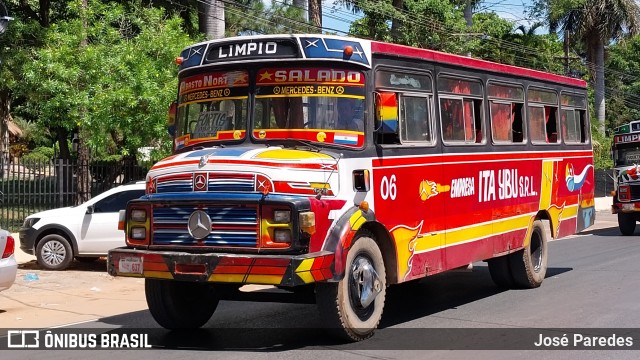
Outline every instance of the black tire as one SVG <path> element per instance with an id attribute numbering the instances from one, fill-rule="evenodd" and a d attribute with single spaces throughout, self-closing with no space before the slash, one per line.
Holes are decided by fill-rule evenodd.
<path id="1" fill-rule="evenodd" d="M 152 279 L 145 279 L 145 293 L 148 306 L 152 316 L 158 324 L 167 329 L 191 329 L 198 328 L 207 323 L 215 311 L 219 301 L 218 297 L 215 290 L 215 285 L 208 283 L 199 283 Z"/>
<path id="2" fill-rule="evenodd" d="M 378 246 L 369 233 L 363 233 L 355 239 L 347 255 L 345 274 L 344 278 L 338 282 L 325 282 L 316 284 L 316 302 L 322 319 L 336 336 L 349 341 L 360 341 L 372 336 L 379 323 L 383 312 L 386 293 L 386 273 L 382 255 Z M 372 302 L 364 306 L 358 296 L 367 288 L 363 285 L 364 275 L 373 275 L 373 280 L 368 283 L 373 293 L 377 293 Z M 372 266 L 374 273 L 369 270 Z M 377 281 L 374 274 L 377 273 Z M 354 278 L 355 273 L 358 279 Z"/>
<path id="3" fill-rule="evenodd" d="M 89 263 L 94 262 L 100 258 L 101 257 L 78 257 L 78 256 L 74 258 L 79 262 L 84 263 Z"/>
<path id="4" fill-rule="evenodd" d="M 624 236 L 629 236 L 633 235 L 635 230 L 636 224 L 636 215 L 627 213 L 618 213 L 618 222 L 619 228 L 621 232 Z"/>
<path id="5" fill-rule="evenodd" d="M 38 265 L 48 270 L 65 270 L 70 264 L 74 257 L 72 248 L 68 239 L 58 234 L 50 234 L 43 237 L 38 243 L 36 247 L 36 256 Z"/>
<path id="6" fill-rule="evenodd" d="M 541 220 L 536 220 L 533 224 L 529 244 L 523 249 L 508 255 L 508 260 L 515 286 L 522 288 L 535 288 L 541 285 L 545 277 L 547 268 L 548 256 L 547 238 L 543 224 Z"/>
<path id="7" fill-rule="evenodd" d="M 504 255 L 499 257 L 491 259 L 487 261 L 489 271 L 492 279 L 497 286 L 504 288 L 514 288 L 514 282 L 513 278 L 509 264 L 509 255 Z"/>

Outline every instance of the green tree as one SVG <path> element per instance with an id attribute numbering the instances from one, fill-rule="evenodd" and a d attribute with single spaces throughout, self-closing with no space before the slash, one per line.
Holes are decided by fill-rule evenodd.
<path id="1" fill-rule="evenodd" d="M 594 106 L 598 123 L 598 129 L 600 133 L 604 133 L 605 121 L 605 79 L 604 75 L 605 55 L 605 46 L 609 45 L 611 41 L 617 41 L 629 34 L 637 34 L 640 23 L 640 8 L 634 0 L 559 0 L 551 3 L 551 21 L 557 20 L 563 30 L 568 31 L 583 46 L 586 53 L 586 59 L 589 64 L 590 75 L 595 84 L 594 93 L 595 102 Z"/>
<path id="2" fill-rule="evenodd" d="M 608 50 L 608 56 L 605 65 L 607 69 L 606 76 L 607 89 L 609 89 L 609 95 L 607 98 L 607 128 L 611 129 L 631 121 L 640 120 L 640 36 L 635 36 L 627 40 L 622 41 L 611 46 Z"/>
<path id="3" fill-rule="evenodd" d="M 168 144 L 165 127 L 168 105 L 175 94 L 177 68 L 173 62 L 175 55 L 192 41 L 181 29 L 181 20 L 175 17 L 166 19 L 161 9 L 139 7 L 136 12 L 126 12 L 122 6 L 114 3 L 104 4 L 92 0 L 88 14 L 87 45 L 80 48 L 82 40 L 82 18 L 76 18 L 56 23 L 46 32 L 45 39 L 46 46 L 34 52 L 32 61 L 25 65 L 23 71 L 24 82 L 18 88 L 22 96 L 31 100 L 22 106 L 21 111 L 44 127 L 62 127 L 69 131 L 82 130 L 88 134 L 87 143 L 94 159 L 110 155 L 135 156 L 137 149 L 144 146 Z"/>

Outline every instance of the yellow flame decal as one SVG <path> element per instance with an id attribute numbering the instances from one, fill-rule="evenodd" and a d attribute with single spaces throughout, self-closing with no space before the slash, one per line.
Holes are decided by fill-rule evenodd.
<path id="1" fill-rule="evenodd" d="M 398 264 L 398 274 L 404 279 L 407 277 L 411 270 L 414 251 L 417 243 L 417 238 L 422 228 L 423 222 L 421 222 L 414 228 L 412 228 L 402 225 L 397 226 L 390 231 L 393 238 L 396 244 Z"/>

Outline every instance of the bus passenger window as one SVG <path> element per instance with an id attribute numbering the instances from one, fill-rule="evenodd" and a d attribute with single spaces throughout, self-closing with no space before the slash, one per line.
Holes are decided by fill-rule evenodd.
<path id="1" fill-rule="evenodd" d="M 545 107 L 546 129 L 547 134 L 549 143 L 558 143 L 558 137 L 557 114 L 557 107 Z"/>
<path id="2" fill-rule="evenodd" d="M 463 112 L 463 104 L 461 99 L 441 99 L 440 103 L 441 121 L 443 140 L 448 141 L 465 141 L 464 121 Z"/>
<path id="3" fill-rule="evenodd" d="M 561 116 L 562 136 L 565 143 L 587 143 L 587 125 L 586 102 L 586 97 L 580 95 L 568 93 L 561 93 Z"/>
<path id="4" fill-rule="evenodd" d="M 528 118 L 530 126 L 529 133 L 532 143 L 544 143 L 548 142 L 547 137 L 545 117 L 545 108 L 538 106 L 531 106 L 531 104 L 528 108 Z"/>
<path id="5" fill-rule="evenodd" d="M 528 119 L 531 142 L 535 144 L 540 144 L 549 143 L 553 144 L 558 142 L 558 126 L 557 122 L 558 96 L 555 91 L 540 88 L 530 87 L 527 92 L 528 112 Z"/>
<path id="6" fill-rule="evenodd" d="M 493 140 L 497 142 L 510 142 L 512 134 L 512 107 L 510 103 L 505 103 L 491 102 L 490 105 Z"/>
<path id="7" fill-rule="evenodd" d="M 428 142 L 432 142 L 431 129 L 430 113 L 428 105 L 428 99 L 421 97 L 412 97 L 404 96 L 401 101 L 401 115 L 400 119 L 401 133 L 401 140 L 411 142 L 415 141 Z"/>
<path id="8" fill-rule="evenodd" d="M 520 143 L 524 141 L 523 118 L 522 112 L 523 104 L 517 103 L 512 104 L 513 109 L 512 120 L 513 118 L 512 127 L 512 141 Z"/>

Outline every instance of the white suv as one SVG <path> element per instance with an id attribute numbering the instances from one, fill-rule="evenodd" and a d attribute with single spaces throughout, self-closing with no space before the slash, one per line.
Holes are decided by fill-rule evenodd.
<path id="1" fill-rule="evenodd" d="M 35 255 L 40 266 L 50 270 L 61 270 L 67 268 L 75 256 L 78 261 L 86 262 L 95 260 L 102 256 L 106 256 L 109 249 L 125 246 L 124 232 L 118 229 L 119 211 L 126 208 L 128 201 L 139 198 L 145 194 L 145 182 L 137 182 L 114 188 L 98 195 L 78 206 L 61 208 L 39 212 L 28 216 L 19 231 L 20 247 L 24 252 Z"/>

